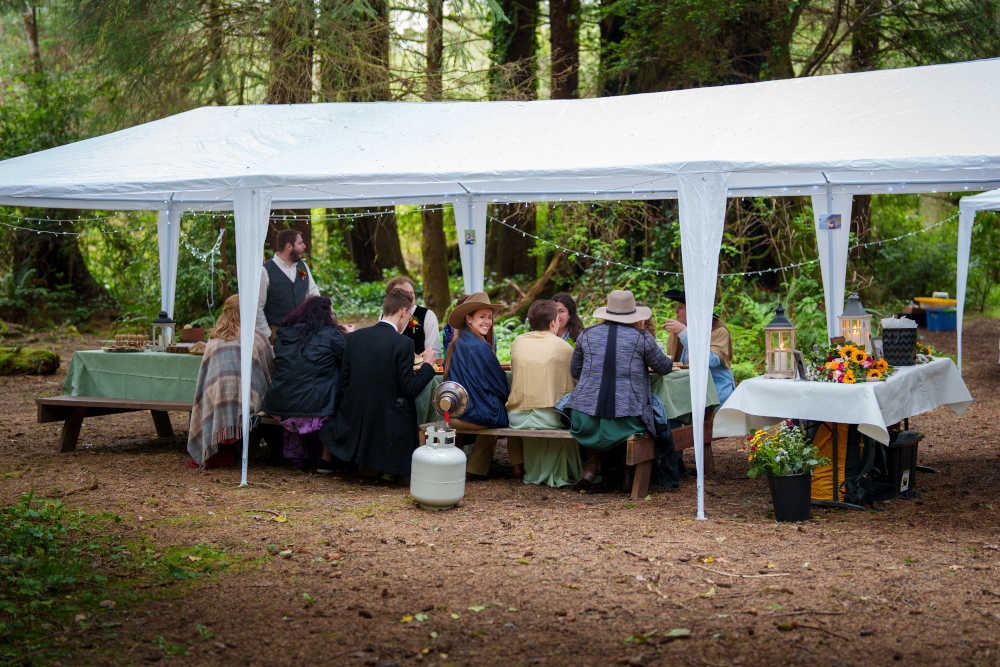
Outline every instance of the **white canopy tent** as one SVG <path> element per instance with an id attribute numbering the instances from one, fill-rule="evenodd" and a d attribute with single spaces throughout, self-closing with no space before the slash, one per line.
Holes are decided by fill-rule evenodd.
<path id="1" fill-rule="evenodd" d="M 239 288 L 243 296 L 256 295 L 269 208 L 348 207 L 400 204 L 454 204 L 461 249 L 466 292 L 482 289 L 488 202 L 678 198 L 688 316 L 699 518 L 704 518 L 701 420 L 705 406 L 711 316 L 727 197 L 811 195 L 817 214 L 838 213 L 848 222 L 853 194 L 977 190 L 1000 185 L 1000 85 L 1000 59 L 610 98 L 525 102 L 317 104 L 201 108 L 103 136 L 0 162 L 0 205 L 159 210 L 162 305 L 172 315 L 180 216 L 186 210 L 234 210 Z M 836 317 L 842 308 L 849 224 L 819 235 L 829 331 L 837 333 Z M 243 425 L 247 434 L 252 337 L 256 298 L 241 298 Z"/>
<path id="2" fill-rule="evenodd" d="M 1000 210 L 1000 188 L 971 196 L 963 197 L 960 201 L 957 258 L 956 301 L 957 351 L 959 370 L 962 366 L 962 339 L 964 306 L 966 294 L 972 231 L 976 213 L 985 210 Z"/>

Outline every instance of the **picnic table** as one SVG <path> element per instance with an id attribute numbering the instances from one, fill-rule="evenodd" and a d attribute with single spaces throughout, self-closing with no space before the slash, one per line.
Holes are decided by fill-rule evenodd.
<path id="1" fill-rule="evenodd" d="M 190 412 L 192 405 L 202 356 L 196 355 L 150 352 L 113 353 L 100 350 L 84 350 L 73 353 L 61 396 L 36 399 L 38 423 L 63 421 L 60 448 L 63 452 L 74 451 L 84 418 L 120 413 L 149 410 L 159 437 L 173 437 L 173 432 L 167 412 Z"/>

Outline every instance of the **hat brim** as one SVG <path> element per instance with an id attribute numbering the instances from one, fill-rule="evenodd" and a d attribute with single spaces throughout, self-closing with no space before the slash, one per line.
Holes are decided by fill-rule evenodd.
<path id="1" fill-rule="evenodd" d="M 652 312 L 650 308 L 645 306 L 636 306 L 635 311 L 627 314 L 613 313 L 608 312 L 607 307 L 599 307 L 594 311 L 593 316 L 599 319 L 627 324 L 631 324 L 650 319 Z"/>
<path id="2" fill-rule="evenodd" d="M 664 296 L 668 299 L 672 300 L 679 303 L 686 304 L 686 293 L 681 290 L 670 289 L 672 290 L 667 290 Z"/>
<path id="3" fill-rule="evenodd" d="M 448 318 L 448 324 L 455 329 L 463 328 L 465 324 L 465 318 L 467 314 L 480 310 L 487 309 L 493 310 L 495 313 L 502 310 L 502 306 L 498 304 L 490 304 L 479 302 L 474 302 L 470 303 L 467 301 L 456 307 L 451 313 Z"/>

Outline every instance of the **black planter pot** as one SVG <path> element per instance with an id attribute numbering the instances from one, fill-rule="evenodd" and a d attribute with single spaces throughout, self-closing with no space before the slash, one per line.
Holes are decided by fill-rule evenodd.
<path id="1" fill-rule="evenodd" d="M 810 516 L 811 472 L 789 475 L 768 475 L 768 479 L 772 497 L 776 521 L 792 522 L 809 520 Z"/>

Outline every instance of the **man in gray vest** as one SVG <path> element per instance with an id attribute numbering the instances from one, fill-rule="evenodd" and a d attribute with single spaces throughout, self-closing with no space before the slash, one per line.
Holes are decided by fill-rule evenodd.
<path id="1" fill-rule="evenodd" d="M 275 252 L 272 258 L 265 262 L 261 275 L 260 290 L 256 328 L 261 334 L 273 341 L 273 336 L 283 319 L 310 296 L 319 296 L 319 292 L 309 268 L 301 258 L 307 247 L 300 233 L 293 229 L 283 229 L 277 233 L 274 245 Z"/>

